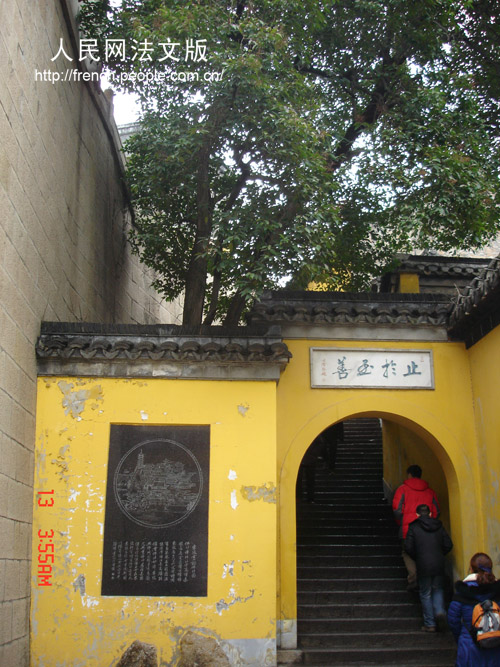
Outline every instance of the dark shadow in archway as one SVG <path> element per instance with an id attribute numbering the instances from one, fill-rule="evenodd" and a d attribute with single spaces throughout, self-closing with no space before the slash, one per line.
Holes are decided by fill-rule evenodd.
<path id="1" fill-rule="evenodd" d="M 327 428 L 315 439 L 306 452 L 299 468 L 296 487 L 296 498 L 299 503 L 304 499 L 310 503 L 315 501 L 316 491 L 316 478 L 320 476 L 325 467 L 327 472 L 332 473 L 334 472 L 338 448 L 339 443 L 343 442 L 344 426 L 344 422 L 339 422 Z M 325 490 L 321 487 L 321 494 Z"/>

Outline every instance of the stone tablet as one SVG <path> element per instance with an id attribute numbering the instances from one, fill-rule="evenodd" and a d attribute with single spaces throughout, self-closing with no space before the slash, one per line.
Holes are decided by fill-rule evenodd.
<path id="1" fill-rule="evenodd" d="M 155 426 L 111 425 L 104 533 L 102 595 L 153 596 L 207 596 L 208 508 L 210 426 Z"/>

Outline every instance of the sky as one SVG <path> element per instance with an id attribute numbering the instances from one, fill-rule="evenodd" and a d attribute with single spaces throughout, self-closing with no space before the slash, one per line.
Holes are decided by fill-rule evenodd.
<path id="1" fill-rule="evenodd" d="M 113 89 L 114 94 L 113 101 L 113 105 L 115 122 L 118 126 L 134 122 L 138 119 L 139 107 L 133 94 L 120 92 Z M 102 83 L 102 89 L 113 88 L 106 81 L 104 76 Z"/>
<path id="2" fill-rule="evenodd" d="M 136 122 L 138 115 L 138 107 L 133 96 L 129 94 L 116 92 L 113 99 L 114 113 L 115 121 L 117 125 L 121 125 Z"/>

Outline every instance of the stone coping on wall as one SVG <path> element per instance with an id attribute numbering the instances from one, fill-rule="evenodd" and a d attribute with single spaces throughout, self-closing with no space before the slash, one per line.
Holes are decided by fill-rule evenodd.
<path id="1" fill-rule="evenodd" d="M 290 325 L 298 326 L 349 327 L 368 327 L 405 328 L 410 329 L 423 328 L 441 329 L 445 331 L 452 304 L 449 296 L 437 294 L 364 293 L 271 291 L 265 293 L 261 299 L 253 308 L 248 317 L 249 323 L 253 325 L 267 323 L 279 324 L 283 327 Z"/>
<path id="2" fill-rule="evenodd" d="M 374 284 L 379 286 L 378 292 L 384 292 L 398 291 L 394 289 L 400 275 L 407 273 L 418 275 L 422 293 L 435 293 L 448 294 L 453 297 L 457 295 L 457 292 L 467 286 L 488 264 L 490 259 L 486 257 L 450 257 L 438 255 L 397 255 L 394 268 L 383 275 Z"/>
<path id="3" fill-rule="evenodd" d="M 456 300 L 449 322 L 449 331 L 451 336 L 464 340 L 468 348 L 477 342 L 500 324 L 500 255 L 491 261 L 461 294 Z"/>
<path id="4" fill-rule="evenodd" d="M 397 266 L 397 270 L 416 272 L 422 275 L 433 275 L 440 276 L 444 275 L 459 276 L 463 276 L 471 280 L 489 263 L 489 259 L 482 257 L 450 257 L 438 255 L 401 255 Z"/>
<path id="5" fill-rule="evenodd" d="M 262 326 L 226 328 L 222 327 L 184 327 L 176 325 L 140 325 L 43 322 L 36 348 L 39 375 L 54 375 L 116 377 L 143 377 L 193 379 L 278 380 L 291 355 L 282 337 L 278 326 Z"/>

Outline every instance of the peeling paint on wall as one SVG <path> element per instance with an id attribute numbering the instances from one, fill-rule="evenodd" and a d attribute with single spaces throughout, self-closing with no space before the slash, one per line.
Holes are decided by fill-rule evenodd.
<path id="1" fill-rule="evenodd" d="M 500 484 L 498 476 L 495 470 L 490 470 L 491 481 L 491 485 L 494 491 L 496 497 L 499 491 L 500 485 Z M 495 496 L 493 499 L 494 500 L 494 504 L 496 504 L 497 500 Z"/>
<path id="2" fill-rule="evenodd" d="M 262 500 L 269 503 L 276 503 L 276 488 L 270 481 L 266 484 L 259 487 L 253 486 L 243 486 L 241 489 L 241 495 L 247 500 L 251 502 L 258 500 Z"/>
<path id="3" fill-rule="evenodd" d="M 229 609 L 232 606 L 237 603 L 245 603 L 249 600 L 253 598 L 255 594 L 255 590 L 251 588 L 250 595 L 244 598 L 235 595 L 234 589 L 231 590 L 232 599 L 228 602 L 222 599 L 216 603 L 216 610 L 219 615 L 222 615 L 222 612 Z"/>
<path id="4" fill-rule="evenodd" d="M 69 453 L 70 444 L 68 443 L 60 448 L 58 454 L 56 458 L 51 459 L 51 464 L 57 467 L 58 469 L 57 473 L 61 480 L 66 481 L 69 479 L 69 475 L 67 474 L 69 470 L 69 464 L 71 460 L 71 457 Z"/>
<path id="5" fill-rule="evenodd" d="M 231 562 L 223 565 L 223 571 L 222 578 L 225 579 L 228 575 L 232 577 L 234 576 L 235 566 L 235 561 L 231 561 Z M 241 572 L 244 573 L 246 568 L 251 568 L 252 564 L 250 560 L 245 560 L 241 561 L 238 561 L 239 567 L 241 568 Z M 252 577 L 251 573 L 249 576 Z"/>
<path id="6" fill-rule="evenodd" d="M 82 598 L 85 594 L 85 576 L 81 573 L 73 583 L 73 587 L 75 592 L 78 590 L 79 591 Z"/>
<path id="7" fill-rule="evenodd" d="M 229 664 L 264 667 L 268 646 L 276 643 L 274 627 L 270 625 L 276 611 L 276 556 L 274 548 L 263 550 L 258 533 L 273 534 L 277 531 L 274 507 L 246 502 L 239 497 L 241 484 L 273 479 L 275 472 L 274 421 L 275 383 L 238 385 L 236 399 L 234 383 L 217 383 L 207 396 L 207 382 L 152 381 L 139 391 L 138 384 L 120 379 L 58 377 L 47 387 L 40 379 L 37 430 L 37 468 L 47 481 L 36 490 L 54 490 L 54 509 L 39 507 L 34 497 L 34 532 L 54 529 L 55 557 L 52 588 L 38 589 L 34 568 L 31 647 L 33 664 L 55 664 L 69 654 L 72 667 L 95 667 L 115 664 L 134 637 L 146 642 L 150 636 L 158 649 L 158 664 L 181 666 L 180 642 L 188 630 L 214 639 L 224 652 L 226 645 L 231 648 Z M 161 598 L 101 596 L 101 571 L 110 423 L 188 423 L 202 419 L 213 428 L 213 450 L 218 472 L 211 480 L 211 498 L 213 514 L 209 538 L 211 542 L 210 589 L 206 598 L 176 597 L 167 601 Z M 187 658 L 186 667 L 196 664 Z M 243 412 L 234 409 L 240 403 Z"/>
<path id="8" fill-rule="evenodd" d="M 257 639 L 246 639 L 242 638 L 238 639 L 224 640 L 221 642 L 224 652 L 229 658 L 230 665 L 243 665 L 246 667 L 275 667 L 277 663 L 276 647 L 275 642 L 272 638 L 265 637 Z"/>
<path id="9" fill-rule="evenodd" d="M 229 562 L 231 563 L 225 564 L 223 566 L 223 572 L 222 576 L 223 580 L 227 576 L 234 576 L 234 561 Z"/>
<path id="10" fill-rule="evenodd" d="M 43 484 L 46 479 L 44 476 L 46 472 L 46 457 L 47 455 L 45 445 L 45 438 L 47 434 L 40 434 L 39 441 L 39 447 L 35 455 L 35 464 L 36 468 L 35 473 L 35 477 L 39 484 Z"/>
<path id="11" fill-rule="evenodd" d="M 243 417 L 245 417 L 247 412 L 248 412 L 250 406 L 247 404 L 242 404 L 238 405 L 238 410 L 239 414 Z"/>
<path id="12" fill-rule="evenodd" d="M 68 498 L 68 502 L 74 502 L 78 497 L 81 493 L 81 491 L 77 491 L 76 489 L 71 489 L 69 492 Z"/>
<path id="13" fill-rule="evenodd" d="M 99 400 L 103 401 L 102 392 L 102 388 L 99 384 L 89 389 L 81 389 L 76 391 L 72 391 L 75 385 L 61 380 L 57 384 L 64 397 L 62 401 L 62 405 L 65 411 L 65 415 L 71 414 L 74 419 L 81 420 L 81 414 L 86 406 L 86 402 L 90 399 Z M 96 403 L 90 406 L 95 409 L 100 406 Z"/>

